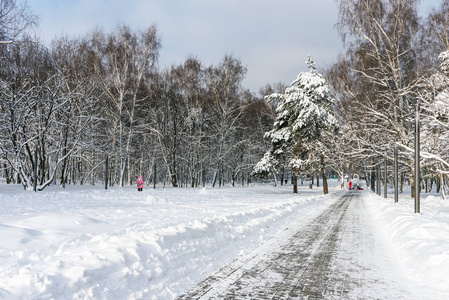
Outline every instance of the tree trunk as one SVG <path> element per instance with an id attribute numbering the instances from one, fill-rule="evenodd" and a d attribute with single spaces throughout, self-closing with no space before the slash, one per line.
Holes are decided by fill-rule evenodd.
<path id="1" fill-rule="evenodd" d="M 273 169 L 271 170 L 274 178 L 274 183 L 276 188 L 278 184 L 277 182 L 277 178 L 276 171 Z M 292 180 L 293 182 L 293 178 L 292 176 Z"/>
<path id="2" fill-rule="evenodd" d="M 10 184 L 10 179 L 7 166 L 5 162 L 3 165 L 4 165 L 4 175 L 6 179 L 6 183 L 9 184 Z"/>
<path id="3" fill-rule="evenodd" d="M 410 173 L 409 171 L 410 176 L 411 192 L 411 198 L 415 198 L 415 171 L 414 167 L 409 167 Z M 414 166 L 414 164 L 409 164 L 412 166 Z"/>
<path id="4" fill-rule="evenodd" d="M 206 171 L 203 167 L 202 174 L 201 173 L 202 177 L 202 186 L 205 187 L 206 183 Z"/>
<path id="5" fill-rule="evenodd" d="M 404 178 L 403 174 L 401 174 L 400 183 L 400 193 L 402 194 L 403 192 Z"/>
<path id="6" fill-rule="evenodd" d="M 440 180 L 437 181 L 437 191 L 438 193 L 441 187 L 442 182 L 444 182 L 443 174 L 441 172 L 440 175 Z M 445 199 L 446 197 L 446 195 L 445 190 L 443 185 L 443 188 L 441 190 L 442 198 Z"/>
<path id="7" fill-rule="evenodd" d="M 283 184 L 285 173 L 285 168 L 282 168 L 281 179 L 281 187 Z"/>
<path id="8" fill-rule="evenodd" d="M 215 187 L 216 182 L 217 178 L 217 171 L 215 171 L 214 174 L 212 187 Z"/>
<path id="9" fill-rule="evenodd" d="M 293 184 L 293 193 L 296 194 L 298 193 L 298 189 L 297 178 L 296 174 L 293 172 L 292 178 Z"/>
<path id="10" fill-rule="evenodd" d="M 176 167 L 174 162 L 170 168 L 170 174 L 171 172 L 170 176 L 171 182 L 173 187 L 178 187 L 177 177 L 176 172 Z"/>
<path id="11" fill-rule="evenodd" d="M 328 187 L 327 180 L 325 172 L 324 157 L 322 153 L 320 156 L 320 158 L 321 174 L 323 182 L 323 192 L 324 194 L 328 194 Z"/>
<path id="12" fill-rule="evenodd" d="M 309 189 L 312 189 L 313 187 L 313 179 L 314 175 L 313 177 L 313 172 L 310 173 L 310 178 Z"/>

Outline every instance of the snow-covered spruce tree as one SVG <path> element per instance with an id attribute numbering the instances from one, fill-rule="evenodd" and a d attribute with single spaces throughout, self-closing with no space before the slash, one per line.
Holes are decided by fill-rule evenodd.
<path id="1" fill-rule="evenodd" d="M 275 186 L 277 186 L 277 175 L 276 175 L 279 168 L 279 163 L 278 159 L 276 159 L 271 151 L 267 151 L 264 155 L 262 159 L 256 164 L 252 173 L 253 176 L 260 177 L 265 177 L 269 174 L 273 174 L 275 182 Z"/>
<path id="2" fill-rule="evenodd" d="M 276 119 L 273 125 L 273 129 L 264 135 L 270 141 L 271 147 L 265 156 L 256 166 L 254 174 L 261 170 L 270 171 L 280 163 L 273 163 L 287 158 L 292 169 L 295 178 L 301 172 L 310 170 L 314 165 L 318 164 L 323 178 L 323 192 L 327 195 L 327 182 L 325 174 L 324 151 L 326 137 L 330 134 L 334 134 L 338 129 L 338 123 L 333 111 L 334 100 L 330 95 L 328 86 L 323 76 L 319 74 L 313 60 L 309 57 L 307 61 L 309 72 L 301 72 L 283 94 L 275 93 L 266 97 L 267 101 L 276 101 L 278 105 L 276 112 Z M 297 191 L 296 181 L 294 177 L 294 194 Z"/>

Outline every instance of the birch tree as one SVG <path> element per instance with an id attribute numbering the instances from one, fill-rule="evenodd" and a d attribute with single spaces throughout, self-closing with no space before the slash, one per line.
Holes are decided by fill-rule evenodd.
<path id="1" fill-rule="evenodd" d="M 422 107 L 422 142 L 421 155 L 424 159 L 423 162 L 423 168 L 427 173 L 426 175 L 432 179 L 438 180 L 443 198 L 449 193 L 449 119 L 449 51 L 444 51 L 439 55 L 440 65 L 437 71 L 429 77 L 422 80 L 422 89 L 420 90 L 419 97 Z"/>
<path id="2" fill-rule="evenodd" d="M 220 185 L 225 169 L 225 163 L 227 155 L 242 142 L 234 140 L 233 136 L 236 132 L 237 125 L 242 113 L 241 98 L 242 89 L 241 88 L 241 83 L 244 77 L 246 70 L 238 59 L 231 56 L 226 55 L 223 60 L 218 66 L 209 68 L 207 72 L 207 77 L 212 106 L 212 122 L 214 152 L 216 168 L 213 185 L 215 185 L 217 178 Z"/>
<path id="3" fill-rule="evenodd" d="M 135 33 L 127 26 L 120 26 L 111 34 L 106 36 L 101 32 L 94 33 L 92 38 L 97 58 L 96 71 L 101 82 L 107 99 L 105 103 L 108 117 L 111 123 L 111 132 L 110 151 L 114 154 L 113 158 L 117 159 L 119 172 L 117 180 L 120 185 L 124 185 L 126 168 L 130 171 L 129 167 L 132 141 L 134 135 L 135 115 L 137 107 L 142 99 L 138 98 L 139 90 L 142 86 L 144 74 L 152 68 L 157 60 L 160 42 L 155 25 L 140 33 Z M 127 179 L 130 180 L 130 174 Z"/>
<path id="4" fill-rule="evenodd" d="M 353 0 L 341 0 L 339 28 L 341 35 L 350 39 L 347 58 L 340 58 L 337 68 L 343 71 L 333 85 L 342 98 L 340 108 L 345 118 L 349 139 L 356 141 L 348 155 L 361 162 L 367 162 L 371 161 L 375 164 L 379 163 L 379 158 L 384 156 L 387 150 L 393 149 L 393 145 L 399 145 L 408 155 L 403 163 L 408 166 L 411 183 L 414 179 L 413 158 L 411 151 L 413 142 L 413 128 L 412 124 L 416 102 L 416 93 L 423 66 L 419 64 L 420 58 L 419 43 L 422 33 L 417 12 L 417 1 Z M 414 196 L 414 188 L 411 195 Z"/>
<path id="5" fill-rule="evenodd" d="M 0 45 L 11 44 L 17 43 L 18 40 L 23 33 L 28 29 L 37 25 L 38 19 L 30 10 L 26 1 L 14 0 L 0 0 Z"/>

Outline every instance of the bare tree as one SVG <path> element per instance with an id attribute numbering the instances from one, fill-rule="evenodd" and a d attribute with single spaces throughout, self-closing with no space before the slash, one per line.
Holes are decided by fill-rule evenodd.
<path id="1" fill-rule="evenodd" d="M 208 88 L 210 89 L 210 95 L 212 103 L 212 121 L 214 141 L 214 152 L 216 168 L 215 172 L 213 185 L 215 186 L 216 181 L 218 178 L 220 186 L 225 170 L 225 166 L 226 156 L 233 151 L 234 148 L 244 141 L 239 141 L 233 138 L 238 122 L 242 115 L 241 83 L 244 77 L 246 70 L 238 59 L 231 56 L 226 55 L 221 63 L 215 67 L 210 67 L 207 71 Z"/>
<path id="2" fill-rule="evenodd" d="M 21 44 L 12 51 L 8 61 L 10 74 L 3 82 L 1 105 L 2 123 L 1 127 L 5 137 L 2 141 L 2 149 L 6 159 L 13 170 L 17 173 L 25 189 L 35 184 L 40 191 L 53 182 L 61 164 L 76 150 L 84 129 L 89 122 L 90 117 L 86 112 L 86 106 L 82 106 L 80 110 L 69 118 L 61 118 L 72 102 L 75 93 L 66 91 L 67 82 L 60 74 L 56 65 L 49 52 L 36 41 L 24 39 Z M 69 127 L 74 133 L 69 143 L 67 139 L 67 131 Z"/>
<path id="3" fill-rule="evenodd" d="M 78 179 L 83 184 L 86 178 L 80 173 L 92 174 L 99 164 L 95 159 L 98 152 L 102 153 L 106 150 L 101 148 L 102 137 L 100 123 L 101 118 L 100 113 L 102 109 L 101 104 L 98 100 L 102 95 L 102 91 L 98 81 L 95 77 L 95 72 L 89 46 L 85 39 L 70 39 L 62 37 L 52 42 L 51 52 L 52 58 L 59 72 L 59 77 L 64 83 L 61 88 L 63 94 L 71 97 L 64 110 L 59 111 L 57 117 L 60 123 L 65 125 L 62 128 L 63 142 L 64 146 L 62 155 L 66 157 L 63 161 L 59 176 L 61 185 L 64 187 L 67 182 L 71 182 L 75 183 Z M 76 151 L 69 156 L 66 156 L 69 147 L 78 137 L 80 128 L 84 128 L 82 132 L 82 136 Z M 85 127 L 84 122 L 89 119 L 89 126 Z M 84 170 L 83 166 L 85 163 L 89 170 Z"/>
<path id="4" fill-rule="evenodd" d="M 0 0 L 0 44 L 11 44 L 16 43 L 20 35 L 27 29 L 36 25 L 37 25 L 38 19 L 35 15 L 31 13 L 28 6 L 26 1 L 22 2 L 18 0 Z"/>
<path id="5" fill-rule="evenodd" d="M 348 44 L 348 58 L 340 58 L 333 71 L 338 79 L 331 79 L 331 83 L 337 91 L 340 100 L 340 110 L 346 123 L 346 134 L 352 142 L 348 144 L 351 148 L 347 155 L 363 164 L 371 161 L 376 164 L 394 144 L 400 145 L 410 154 L 403 163 L 409 166 L 410 181 L 414 179 L 413 159 L 410 151 L 413 140 L 413 128 L 412 124 L 419 79 L 422 74 L 424 66 L 420 65 L 420 43 L 422 33 L 417 12 L 417 1 L 363 0 L 341 0 L 339 29 L 343 37 L 349 36 L 350 40 Z"/>
<path id="6" fill-rule="evenodd" d="M 425 31 L 424 40 L 426 48 L 430 54 L 429 56 L 433 57 L 433 61 L 435 64 L 435 68 L 438 64 L 437 57 L 440 53 L 449 49 L 449 0 L 443 0 L 439 8 L 434 8 L 425 21 Z"/>
<path id="7" fill-rule="evenodd" d="M 92 41 L 97 58 L 96 71 L 101 82 L 106 96 L 105 106 L 107 115 L 111 123 L 111 150 L 119 164 L 118 182 L 123 186 L 126 168 L 130 172 L 130 157 L 135 121 L 136 108 L 143 99 L 139 99 L 139 91 L 142 86 L 144 74 L 152 68 L 157 60 L 160 42 L 155 25 L 138 34 L 133 32 L 126 26 L 119 26 L 115 32 L 106 37 L 101 31 L 93 34 Z M 130 173 L 127 180 L 130 181 Z"/>
<path id="8" fill-rule="evenodd" d="M 427 178 L 434 179 L 438 181 L 444 199 L 449 192 L 449 108 L 449 70 L 447 67 L 449 63 L 449 51 L 444 51 L 439 56 L 441 64 L 439 70 L 427 78 L 422 79 L 421 84 L 421 88 L 418 96 L 421 102 L 422 110 L 422 141 L 421 156 L 424 158 L 423 163 L 423 169 Z"/>

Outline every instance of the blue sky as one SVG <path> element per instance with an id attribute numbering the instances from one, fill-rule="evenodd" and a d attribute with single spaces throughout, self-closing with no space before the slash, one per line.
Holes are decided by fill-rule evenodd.
<path id="1" fill-rule="evenodd" d="M 115 28 L 119 23 L 126 24 L 136 29 L 148 28 L 151 24 L 156 24 L 162 40 L 159 61 L 160 68 L 182 63 L 191 55 L 198 57 L 206 66 L 219 63 L 226 54 L 231 54 L 241 60 L 248 70 L 244 85 L 256 94 L 264 84 L 279 82 L 290 84 L 296 77 L 298 73 L 307 69 L 305 62 L 310 53 L 319 68 L 329 67 L 335 60 L 339 52 L 343 51 L 343 46 L 334 25 L 338 19 L 338 9 L 334 0 L 165 0 L 28 0 L 31 10 L 40 17 L 39 34 L 46 44 L 56 36 L 63 34 L 71 36 L 82 36 L 95 28 L 101 28 L 107 32 Z M 441 0 L 420 1 L 423 14 L 440 4 Z"/>

